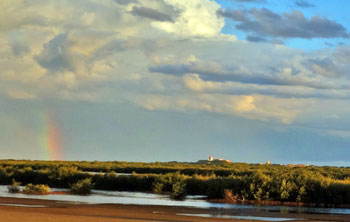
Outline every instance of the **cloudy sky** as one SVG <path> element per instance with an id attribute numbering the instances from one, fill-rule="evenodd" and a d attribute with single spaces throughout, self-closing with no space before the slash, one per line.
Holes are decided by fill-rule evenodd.
<path id="1" fill-rule="evenodd" d="M 107 160 L 146 161 L 194 161 L 211 155 L 240 162 L 302 163 L 324 165 L 350 165 L 350 72 L 350 20 L 348 0 L 190 0 L 0 0 L 0 158 L 25 159 Z"/>

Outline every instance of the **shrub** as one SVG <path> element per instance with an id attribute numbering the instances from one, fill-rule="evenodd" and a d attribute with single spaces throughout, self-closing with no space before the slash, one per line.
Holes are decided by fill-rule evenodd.
<path id="1" fill-rule="evenodd" d="M 185 180 L 179 180 L 173 184 L 172 189 L 171 195 L 170 195 L 172 199 L 178 200 L 182 200 L 186 198 L 186 184 Z"/>
<path id="2" fill-rule="evenodd" d="M 46 185 L 42 184 L 32 185 L 34 184 L 27 184 L 24 189 L 23 192 L 23 193 L 28 194 L 46 194 L 50 192 L 50 187 Z"/>
<path id="3" fill-rule="evenodd" d="M 20 192 L 20 188 L 21 182 L 16 182 L 13 178 L 12 183 L 12 184 L 7 186 L 9 192 L 12 193 L 16 193 Z"/>
<path id="4" fill-rule="evenodd" d="M 206 195 L 210 198 L 221 198 L 243 200 L 260 200 L 295 201 L 305 203 L 323 204 L 328 207 L 343 204 L 350 204 L 350 167 L 342 167 L 288 166 L 249 164 L 241 163 L 215 164 L 171 163 L 160 163 L 110 162 L 46 161 L 0 160 L 0 184 L 9 185 L 13 179 L 20 181 L 24 184 L 46 184 L 50 186 L 66 188 L 80 180 L 91 177 L 96 189 L 139 191 L 150 191 L 173 194 L 176 198 L 183 186 L 179 180 L 185 179 L 187 193 L 193 195 Z M 132 173 L 134 170 L 137 174 L 117 176 L 115 173 L 90 175 L 83 171 L 108 172 L 112 170 L 121 173 Z M 232 192 L 225 192 L 225 188 Z"/>
<path id="5" fill-rule="evenodd" d="M 161 194 L 164 186 L 164 184 L 159 182 L 155 182 L 154 184 L 153 182 L 153 190 L 154 192 L 159 194 L 160 192 Z"/>
<path id="6" fill-rule="evenodd" d="M 227 201 L 234 202 L 238 200 L 239 200 L 238 196 L 237 194 L 233 194 L 232 189 L 224 189 L 224 199 Z"/>
<path id="7" fill-rule="evenodd" d="M 71 186 L 71 189 L 72 193 L 77 194 L 90 194 L 93 187 L 92 181 L 91 178 L 85 178 L 87 179 L 80 180 L 76 183 Z"/>

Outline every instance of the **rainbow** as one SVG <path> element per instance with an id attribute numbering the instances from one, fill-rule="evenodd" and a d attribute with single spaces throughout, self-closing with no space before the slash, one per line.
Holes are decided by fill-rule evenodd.
<path id="1" fill-rule="evenodd" d="M 57 123 L 55 116 L 56 116 L 54 112 L 46 112 L 46 113 L 43 118 L 43 135 L 41 138 L 41 144 L 43 152 L 43 155 L 44 159 L 53 160 L 64 160 L 63 153 L 62 143 L 60 129 Z"/>

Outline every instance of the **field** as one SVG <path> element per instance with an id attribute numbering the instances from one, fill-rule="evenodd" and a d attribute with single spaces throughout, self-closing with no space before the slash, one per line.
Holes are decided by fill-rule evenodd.
<path id="1" fill-rule="evenodd" d="M 204 195 L 211 199 L 220 199 L 232 202 L 260 201 L 271 201 L 292 202 L 317 206 L 348 206 L 350 202 L 350 168 L 303 166 L 265 165 L 240 163 L 206 164 L 168 162 L 160 163 L 123 162 L 53 161 L 5 160 L 0 160 L 0 184 L 6 185 L 11 184 L 13 180 L 20 182 L 24 185 L 29 184 L 46 184 L 51 187 L 64 188 L 70 188 L 79 181 L 90 178 L 92 188 L 104 190 L 135 191 L 167 193 L 174 199 L 185 199 L 187 194 L 196 195 Z M 102 172 L 92 174 L 86 172 Z"/>

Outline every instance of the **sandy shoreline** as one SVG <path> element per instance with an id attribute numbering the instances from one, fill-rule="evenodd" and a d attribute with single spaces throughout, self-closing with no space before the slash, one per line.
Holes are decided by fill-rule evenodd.
<path id="1" fill-rule="evenodd" d="M 315 221 L 350 221 L 350 215 L 310 214 L 299 214 L 293 213 L 283 214 L 279 212 L 270 212 L 253 210 L 231 209 L 215 209 L 217 208 L 206 209 L 183 207 L 157 206 L 124 205 L 116 204 L 83 204 L 79 203 L 32 199 L 10 198 L 0 197 L 0 221 L 13 222 L 21 221 L 26 222 L 36 222 L 41 221 L 54 222 L 59 221 L 82 222 L 98 221 L 98 222 L 121 221 L 164 221 L 166 222 L 179 221 L 254 221 L 252 220 L 245 220 L 218 218 L 210 218 L 194 216 L 185 216 L 177 214 L 202 214 L 246 216 L 274 217 L 283 218 L 297 218 L 298 220 L 289 220 L 292 221 L 299 221 L 301 219 L 308 222 Z M 19 203 L 22 206 L 14 206 Z M 34 207 L 24 207 L 31 205 Z"/>

